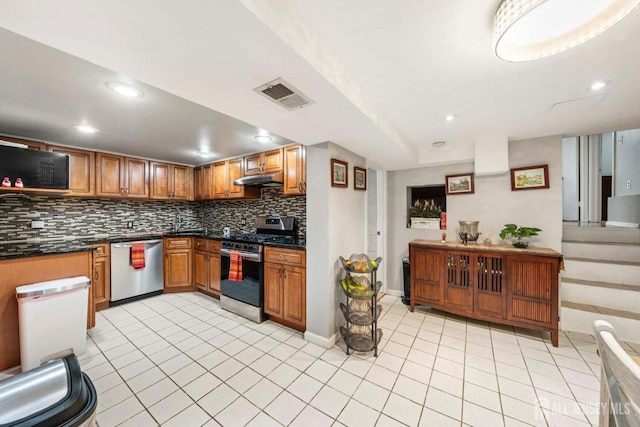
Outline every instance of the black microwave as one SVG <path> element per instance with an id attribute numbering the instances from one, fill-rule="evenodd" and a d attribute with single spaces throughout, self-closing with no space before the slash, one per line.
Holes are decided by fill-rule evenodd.
<path id="1" fill-rule="evenodd" d="M 20 178 L 25 188 L 62 189 L 69 189 L 69 156 L 65 154 L 34 150 L 9 146 L 0 145 L 0 182 L 7 176 L 13 188 L 15 187 L 16 179 Z"/>

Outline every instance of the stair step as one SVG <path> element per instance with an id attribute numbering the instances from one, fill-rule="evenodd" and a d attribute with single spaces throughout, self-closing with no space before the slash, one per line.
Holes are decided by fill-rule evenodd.
<path id="1" fill-rule="evenodd" d="M 570 258 L 565 258 L 565 270 L 562 274 L 563 277 L 569 277 L 575 279 L 609 283 L 617 283 L 627 285 L 635 285 L 640 286 L 640 263 L 634 262 L 616 262 L 579 258 Z"/>
<path id="2" fill-rule="evenodd" d="M 578 225 L 577 223 L 565 223 L 563 225 L 563 240 L 572 241 L 604 242 L 613 243 L 619 243 L 640 244 L 640 229 L 636 228 L 615 227 L 589 226 Z"/>
<path id="3" fill-rule="evenodd" d="M 567 301 L 562 303 L 560 315 L 560 326 L 563 331 L 567 331 L 578 332 L 593 335 L 593 324 L 595 320 L 605 320 L 612 324 L 615 329 L 619 339 L 627 342 L 640 343 L 640 338 L 638 331 L 640 328 L 640 314 L 627 312 L 619 310 L 613 310 L 601 307 L 572 303 Z"/>
<path id="4" fill-rule="evenodd" d="M 576 303 L 568 301 L 562 301 L 561 306 L 578 310 L 601 314 L 636 320 L 640 320 L 640 313 L 633 312 L 629 311 L 612 309 L 611 308 L 592 305 Z"/>
<path id="5" fill-rule="evenodd" d="M 562 283 L 570 283 L 582 285 L 589 286 L 604 288 L 614 290 L 626 290 L 634 292 L 640 292 L 640 286 L 634 285 L 627 285 L 618 283 L 604 282 L 586 280 L 569 277 L 562 277 Z"/>
<path id="6" fill-rule="evenodd" d="M 640 259 L 640 245 L 628 243 L 587 242 L 580 242 L 563 240 L 562 245 L 562 252 L 566 257 L 573 258 L 580 258 L 604 260 L 628 262 L 638 262 Z"/>
<path id="7" fill-rule="evenodd" d="M 581 262 L 596 263 L 608 264 L 619 265 L 623 265 L 636 266 L 640 267 L 640 262 L 634 261 L 628 261 L 606 260 L 592 258 L 570 257 L 564 256 L 564 260 Z"/>
<path id="8" fill-rule="evenodd" d="M 640 286 L 628 286 L 612 283 L 590 281 L 588 285 L 579 280 L 568 281 L 563 278 L 560 290 L 560 301 L 580 304 L 598 306 L 606 306 L 608 309 L 633 312 L 640 314 Z"/>

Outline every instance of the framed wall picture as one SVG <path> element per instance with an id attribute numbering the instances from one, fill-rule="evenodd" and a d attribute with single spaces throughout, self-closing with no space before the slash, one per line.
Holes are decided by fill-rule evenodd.
<path id="1" fill-rule="evenodd" d="M 334 187 L 348 187 L 348 163 L 337 159 L 331 159 L 331 185 Z"/>
<path id="2" fill-rule="evenodd" d="M 367 170 L 356 166 L 354 166 L 354 190 L 367 190 Z"/>
<path id="3" fill-rule="evenodd" d="M 446 184 L 445 188 L 446 192 L 446 195 L 465 194 L 474 194 L 474 173 L 466 173 L 468 174 L 448 175 L 446 177 Z"/>
<path id="4" fill-rule="evenodd" d="M 548 165 L 539 165 L 537 166 L 523 167 L 510 169 L 511 175 L 511 191 L 549 188 L 548 173 Z"/>

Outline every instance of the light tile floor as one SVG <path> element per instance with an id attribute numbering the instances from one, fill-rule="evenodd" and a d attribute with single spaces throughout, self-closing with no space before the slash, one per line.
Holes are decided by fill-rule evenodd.
<path id="1" fill-rule="evenodd" d="M 379 324 L 384 333 L 377 359 L 370 353 L 346 356 L 343 342 L 328 350 L 303 340 L 302 334 L 268 321 L 258 325 L 221 309 L 217 300 L 198 293 L 166 294 L 97 312 L 97 326 L 89 331 L 87 351 L 80 359 L 83 370 L 90 376 L 98 392 L 97 420 L 100 426 L 280 426 L 475 426 L 597 426 L 600 365 L 593 336 L 561 332 L 559 348 L 552 347 L 546 334 L 470 320 L 421 307 L 413 313 L 394 296 L 382 297 L 383 312 Z M 626 350 L 635 355 L 640 346 L 626 344 Z"/>

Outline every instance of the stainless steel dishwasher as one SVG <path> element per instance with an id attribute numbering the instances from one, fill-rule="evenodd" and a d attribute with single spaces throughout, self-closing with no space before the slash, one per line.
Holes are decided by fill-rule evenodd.
<path id="1" fill-rule="evenodd" d="M 163 247 L 161 239 L 151 240 L 111 243 L 111 303 L 118 302 L 126 302 L 124 300 L 145 295 L 151 293 L 156 293 L 163 290 Z M 144 243 L 145 267 L 137 270 L 132 267 L 131 262 L 131 249 L 133 243 Z"/>

